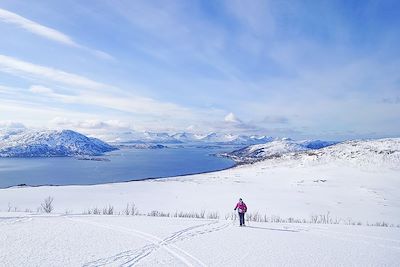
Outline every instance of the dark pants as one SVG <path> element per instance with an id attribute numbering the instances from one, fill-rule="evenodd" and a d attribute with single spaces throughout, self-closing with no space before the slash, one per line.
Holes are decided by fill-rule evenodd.
<path id="1" fill-rule="evenodd" d="M 240 226 L 245 225 L 245 217 L 244 219 L 245 213 L 243 213 L 239 212 L 238 215 L 239 213 Z"/>

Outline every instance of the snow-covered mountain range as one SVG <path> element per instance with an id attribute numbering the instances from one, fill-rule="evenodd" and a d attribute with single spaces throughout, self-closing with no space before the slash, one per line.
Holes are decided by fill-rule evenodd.
<path id="1" fill-rule="evenodd" d="M 245 147 L 229 153 L 222 154 L 222 156 L 228 157 L 239 163 L 249 163 L 266 159 L 272 159 L 289 160 L 293 158 L 307 160 L 319 160 L 340 159 L 351 161 L 355 158 L 365 162 L 380 162 L 389 158 L 389 162 L 400 165 L 400 138 L 359 141 L 346 141 L 342 143 L 316 140 L 297 141 L 287 138 L 279 139 L 266 136 L 251 136 L 215 133 L 204 135 L 189 133 L 178 133 L 174 134 L 145 132 L 138 139 L 125 142 L 121 145 L 116 144 L 112 146 L 107 143 L 95 138 L 89 137 L 71 130 L 34 130 L 20 129 L 8 130 L 2 129 L 0 133 L 0 157 L 41 157 L 85 155 L 90 156 L 99 155 L 122 147 L 147 149 L 166 148 L 165 144 L 194 144 L 203 146 L 208 145 L 235 145 Z"/>
<path id="2" fill-rule="evenodd" d="M 180 144 L 184 143 L 189 144 L 202 144 L 235 145 L 248 145 L 265 143 L 274 140 L 274 138 L 268 136 L 250 135 L 242 135 L 221 133 L 217 133 L 213 132 L 206 134 L 201 134 L 185 132 L 174 133 L 170 133 L 140 132 L 128 132 L 116 137 L 106 137 L 104 138 L 112 143 L 146 143 L 169 144 Z"/>
<path id="3" fill-rule="evenodd" d="M 0 132 L 0 157 L 41 157 L 64 156 L 87 155 L 93 156 L 102 154 L 116 149 L 114 147 L 98 139 L 85 136 L 77 132 L 69 130 L 54 131 L 46 130 L 39 131 L 31 130 L 18 130 L 8 131 L 4 130 Z"/>

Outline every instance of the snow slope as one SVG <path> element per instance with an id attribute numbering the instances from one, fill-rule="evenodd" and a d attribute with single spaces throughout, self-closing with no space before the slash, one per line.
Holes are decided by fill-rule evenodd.
<path id="1" fill-rule="evenodd" d="M 320 161 L 328 162 L 343 161 L 352 162 L 366 166 L 379 165 L 387 165 L 395 168 L 400 166 L 400 138 L 386 138 L 388 139 L 368 140 L 359 140 L 347 141 L 335 144 L 331 142 L 317 141 L 302 141 L 284 140 L 274 141 L 264 144 L 254 145 L 228 153 L 222 155 L 231 158 L 240 163 L 253 162 L 261 160 L 277 159 L 281 162 L 290 162 L 295 161 L 299 162 L 308 161 Z"/>
<path id="2" fill-rule="evenodd" d="M 88 155 L 100 155 L 106 152 L 114 150 L 115 148 L 100 140 L 95 138 L 90 138 L 79 133 L 70 130 L 54 131 L 37 131 L 25 130 L 23 131 L 18 131 L 3 133 L 0 139 L 0 157 L 38 157 L 61 156 Z"/>
<path id="3" fill-rule="evenodd" d="M 237 227 L 235 222 L 220 220 L 181 219 L 138 216 L 80 216 L 76 215 L 56 216 L 35 216 L 22 214 L 17 217 L 0 216 L 0 241 L 0 258 L 3 266 L 158 266 L 368 266 L 397 266 L 400 259 L 400 228 L 391 228 L 333 225 L 281 224 L 251 223 L 246 227 Z"/>

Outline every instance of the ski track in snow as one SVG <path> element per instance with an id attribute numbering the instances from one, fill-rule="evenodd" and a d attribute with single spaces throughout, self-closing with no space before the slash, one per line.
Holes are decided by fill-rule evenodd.
<path id="1" fill-rule="evenodd" d="M 202 262 L 202 261 L 191 254 L 172 244 L 174 243 L 183 240 L 189 239 L 197 236 L 222 230 L 230 226 L 230 222 L 221 223 L 217 221 L 209 222 L 209 223 L 192 226 L 173 233 L 163 239 L 148 233 L 136 229 L 94 222 L 70 217 L 65 217 L 73 221 L 89 224 L 99 227 L 121 232 L 136 236 L 150 242 L 149 244 L 137 249 L 125 251 L 117 254 L 113 256 L 86 263 L 82 266 L 88 267 L 112 265 L 113 266 L 133 266 L 160 248 L 165 250 L 175 258 L 183 263 L 187 266 L 208 266 Z"/>
<path id="2" fill-rule="evenodd" d="M 0 217 L 0 225 L 12 225 L 12 224 L 28 222 L 32 220 L 32 217 Z"/>

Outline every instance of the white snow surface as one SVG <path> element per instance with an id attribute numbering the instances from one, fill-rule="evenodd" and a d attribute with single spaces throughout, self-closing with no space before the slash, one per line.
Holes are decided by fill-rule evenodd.
<path id="1" fill-rule="evenodd" d="M 400 259 L 400 232 L 398 228 L 332 225 L 282 224 L 249 223 L 247 227 L 237 227 L 235 222 L 220 220 L 185 219 L 136 216 L 81 216 L 77 215 L 47 216 L 22 215 L 10 217 L 6 214 L 0 218 L 0 245 L 0 259 L 3 266 L 397 266 Z"/>
<path id="2" fill-rule="evenodd" d="M 218 172 L 153 180 L 88 186 L 65 186 L 17 187 L 0 190 L 0 259 L 5 266 L 180 266 L 398 266 L 400 258 L 400 183 L 399 138 L 346 142 L 320 149 L 285 153 L 280 156 Z M 248 207 L 248 214 L 257 212 L 268 217 L 296 218 L 309 220 L 312 215 L 329 214 L 339 225 L 264 223 L 247 222 L 248 226 L 244 228 L 237 227 L 236 223 L 224 218 L 232 213 L 238 197 L 243 198 Z M 221 216 L 219 220 L 164 218 L 141 216 L 78 215 L 88 209 L 101 208 L 110 205 L 117 211 L 123 211 L 128 203 L 134 202 L 142 215 L 155 210 L 166 212 L 217 212 Z M 5 212 L 9 210 L 36 210 L 47 196 L 54 197 L 54 216 L 32 213 Z M 395 227 L 366 226 L 378 222 L 384 222 Z M 345 225 L 346 222 L 362 223 L 362 225 Z"/>

